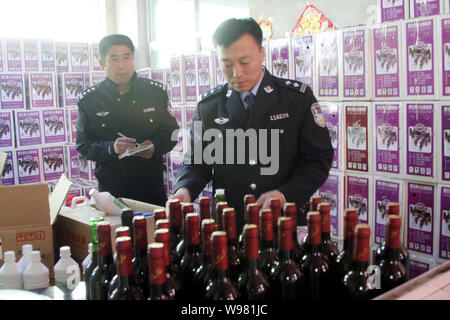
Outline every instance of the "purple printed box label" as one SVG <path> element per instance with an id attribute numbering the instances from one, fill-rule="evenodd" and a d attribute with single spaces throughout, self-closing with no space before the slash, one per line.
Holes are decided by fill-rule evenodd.
<path id="1" fill-rule="evenodd" d="M 12 113 L 10 112 L 1 112 L 0 110 L 0 148 L 12 148 L 14 147 L 13 120 Z"/>
<path id="2" fill-rule="evenodd" d="M 338 237 L 339 235 L 339 229 L 343 227 L 339 225 L 339 221 L 338 214 L 340 207 L 339 200 L 341 196 L 339 192 L 340 177 L 338 175 L 330 174 L 325 182 L 319 189 L 319 194 L 322 198 L 322 202 L 326 202 L 330 204 L 331 209 L 330 210 L 330 215 L 331 235 Z"/>
<path id="3" fill-rule="evenodd" d="M 442 80 L 443 78 L 442 85 L 442 92 L 443 96 L 450 96 L 450 18 L 441 20 L 441 33 L 442 39 L 441 37 L 442 49 Z"/>
<path id="4" fill-rule="evenodd" d="M 64 105 L 66 106 L 77 105 L 78 100 L 78 96 L 81 92 L 85 90 L 85 82 L 84 75 L 80 73 L 76 74 L 64 74 L 63 76 L 64 86 L 63 84 L 64 90 Z"/>
<path id="5" fill-rule="evenodd" d="M 22 72 L 22 57 L 20 39 L 7 39 L 5 43 L 6 43 L 6 52 L 7 68 L 8 72 Z"/>
<path id="6" fill-rule="evenodd" d="M 0 75 L 1 97 L 1 109 L 25 109 L 24 79 L 22 74 L 10 74 L 4 73 Z"/>
<path id="7" fill-rule="evenodd" d="M 183 129 L 182 115 L 183 111 L 182 108 L 172 108 L 172 112 L 174 115 L 177 121 L 178 125 L 180 129 L 178 135 L 178 142 L 176 146 L 174 147 L 173 151 L 178 152 L 183 152 L 183 137 L 182 132 L 183 134 Z"/>
<path id="8" fill-rule="evenodd" d="M 439 258 L 450 260 L 450 188 L 446 187 L 442 187 L 441 191 L 440 200 L 440 224 L 439 245 Z"/>
<path id="9" fill-rule="evenodd" d="M 351 176 L 347 176 L 347 189 L 346 187 L 347 192 L 346 196 L 347 208 L 356 208 L 358 215 L 358 223 L 369 224 L 369 198 L 370 194 L 369 189 L 369 178 Z"/>
<path id="10" fill-rule="evenodd" d="M 179 57 L 176 57 L 171 59 L 171 63 L 170 74 L 171 78 L 172 96 L 172 102 L 180 102 L 182 101 L 181 80 L 181 62 Z"/>
<path id="11" fill-rule="evenodd" d="M 157 81 L 161 83 L 164 83 L 164 70 L 162 69 L 152 69 L 150 70 L 150 74 L 149 76 L 151 80 Z"/>
<path id="12" fill-rule="evenodd" d="M 71 132 L 72 137 L 72 141 L 70 142 L 76 142 L 77 121 L 78 119 L 78 109 L 72 109 L 74 110 L 69 110 L 69 117 L 70 121 L 69 125 Z"/>
<path id="13" fill-rule="evenodd" d="M 47 145 L 47 143 L 62 143 L 66 142 L 66 135 L 65 118 L 64 109 L 60 108 L 56 108 L 49 110 L 42 110 L 42 114 L 44 129 L 44 141 Z"/>
<path id="14" fill-rule="evenodd" d="M 41 40 L 40 43 L 40 50 L 42 67 L 42 71 L 47 71 L 54 72 L 56 68 L 55 63 L 55 45 L 53 40 Z"/>
<path id="15" fill-rule="evenodd" d="M 16 112 L 17 124 L 16 128 L 17 132 L 18 145 L 23 146 L 39 145 L 42 143 L 42 139 L 41 132 L 42 132 L 39 111 L 20 111 Z"/>
<path id="16" fill-rule="evenodd" d="M 4 66 L 3 51 L 4 51 L 3 48 L 3 43 L 0 39 L 0 72 L 4 72 L 6 68 Z"/>
<path id="17" fill-rule="evenodd" d="M 386 181 L 380 180 L 376 180 L 375 185 L 375 212 L 374 235 L 374 242 L 378 244 L 382 243 L 385 239 L 386 228 L 387 220 L 388 216 L 386 211 L 388 203 L 392 202 L 396 202 L 400 204 L 400 207 L 402 207 L 402 203 L 400 203 L 400 184 L 395 182 Z M 400 210 L 400 216 L 402 216 L 402 210 Z"/>
<path id="18" fill-rule="evenodd" d="M 289 38 L 283 38 L 285 39 L 273 40 L 270 43 L 272 67 L 272 71 L 273 75 L 282 78 L 289 78 Z"/>
<path id="19" fill-rule="evenodd" d="M 433 253 L 433 217 L 435 209 L 434 205 L 435 195 L 435 187 L 431 185 L 408 183 L 408 203 L 407 211 L 408 213 L 407 246 L 409 250 L 414 250 L 425 254 L 432 255 Z"/>
<path id="20" fill-rule="evenodd" d="M 376 141 L 376 164 L 375 162 L 376 171 L 388 173 L 400 173 L 400 146 L 399 142 L 400 132 L 400 104 L 394 104 L 375 104 L 375 119 Z"/>
<path id="21" fill-rule="evenodd" d="M 197 95 L 196 72 L 196 60 L 195 55 L 187 55 L 189 56 L 185 56 L 184 64 L 185 68 L 185 73 L 186 95 L 186 101 L 190 101 L 193 102 L 197 101 Z"/>
<path id="22" fill-rule="evenodd" d="M 334 150 L 334 154 L 331 167 L 334 169 L 339 169 L 341 165 L 340 163 L 341 155 L 340 157 L 341 131 L 341 122 L 342 120 L 340 114 L 341 105 L 336 103 L 330 102 L 321 102 L 320 105 L 322 113 L 324 116 L 326 125 L 330 134 L 331 142 Z"/>
<path id="23" fill-rule="evenodd" d="M 305 83 L 312 88 L 314 88 L 314 49 L 313 36 L 308 35 L 306 36 L 296 37 L 292 38 L 293 51 L 294 55 L 294 79 Z"/>
<path id="24" fill-rule="evenodd" d="M 13 152 L 11 151 L 5 151 L 7 155 L 6 161 L 4 165 L 3 169 L 1 172 L 1 181 L 3 186 L 6 186 L 15 185 L 15 174 L 14 167 Z"/>
<path id="25" fill-rule="evenodd" d="M 342 32 L 343 48 L 343 61 L 344 69 L 343 81 L 344 97 L 360 98 L 366 96 L 367 93 L 365 73 L 366 75 L 366 46 L 367 36 L 365 30 L 357 29 L 354 29 Z"/>
<path id="26" fill-rule="evenodd" d="M 442 126 L 441 130 L 442 132 L 442 160 L 441 164 L 442 168 L 442 175 L 441 179 L 445 181 L 450 181 L 450 105 L 445 105 L 447 106 L 442 106 L 441 120 Z"/>
<path id="27" fill-rule="evenodd" d="M 409 278 L 410 280 L 413 279 L 430 270 L 430 264 L 428 263 L 422 262 L 415 260 L 411 259 L 410 262 L 409 274 Z"/>
<path id="28" fill-rule="evenodd" d="M 93 86 L 105 80 L 106 78 L 106 73 L 104 72 L 92 72 L 91 75 L 91 86 Z"/>
<path id="29" fill-rule="evenodd" d="M 70 53 L 71 69 L 72 72 L 89 72 L 89 47 L 87 43 L 70 43 L 69 45 L 70 49 Z"/>
<path id="30" fill-rule="evenodd" d="M 97 179 L 95 175 L 95 166 L 96 166 L 94 161 L 90 161 L 90 167 L 91 175 L 91 179 L 92 181 L 96 181 Z"/>
<path id="31" fill-rule="evenodd" d="M 346 141 L 346 168 L 350 170 L 362 171 L 363 172 L 368 172 L 369 168 L 369 150 L 372 150 L 369 146 L 368 117 L 368 106 L 357 106 L 345 105 L 345 115 L 346 127 L 345 131 L 347 136 Z"/>
<path id="32" fill-rule="evenodd" d="M 69 155 L 69 159 L 67 159 L 69 164 L 69 174 L 71 179 L 78 178 L 80 177 L 80 171 L 81 161 L 81 156 L 78 152 L 75 146 L 67 146 L 68 150 L 67 154 Z"/>
<path id="33" fill-rule="evenodd" d="M 434 137 L 435 132 L 434 127 L 434 104 L 407 104 L 407 124 L 406 128 L 407 132 L 407 173 L 411 175 L 429 177 L 433 177 L 434 175 Z"/>
<path id="34" fill-rule="evenodd" d="M 100 58 L 101 59 L 99 51 L 98 45 L 96 42 L 95 44 L 91 44 L 92 68 L 95 71 L 101 71 L 103 70 L 99 62 Z"/>
<path id="35" fill-rule="evenodd" d="M 381 20 L 382 22 L 393 21 L 404 19 L 405 19 L 405 14 L 406 10 L 405 5 L 405 1 L 410 1 L 408 0 L 382 0 L 381 5 Z"/>
<path id="36" fill-rule="evenodd" d="M 150 70 L 147 68 L 145 68 L 145 69 L 137 71 L 138 78 L 139 77 L 145 78 L 147 79 L 151 79 L 150 74 Z"/>
<path id="37" fill-rule="evenodd" d="M 23 41 L 24 61 L 25 71 L 38 71 L 39 69 L 38 47 L 38 43 L 37 40 L 31 39 L 25 39 Z"/>
<path id="38" fill-rule="evenodd" d="M 440 0 L 414 0 L 414 17 L 418 17 L 435 15 L 439 15 L 441 10 L 440 5 Z"/>
<path id="39" fill-rule="evenodd" d="M 64 151 L 62 146 L 43 148 L 42 149 L 43 173 L 45 181 L 58 180 L 65 171 Z"/>
<path id="40" fill-rule="evenodd" d="M 91 178 L 90 173 L 91 175 L 90 168 L 90 161 L 83 158 L 81 160 L 81 164 L 79 168 L 80 178 L 87 180 L 91 180 Z"/>
<path id="41" fill-rule="evenodd" d="M 400 30 L 399 26 L 385 26 L 387 27 L 377 28 L 373 30 L 373 48 L 374 82 L 375 97 L 381 98 L 400 97 L 399 65 L 399 36 Z"/>
<path id="42" fill-rule="evenodd" d="M 415 96 L 420 95 L 431 96 L 435 94 L 434 73 L 434 61 L 433 57 L 435 48 L 434 39 L 434 20 L 424 20 L 422 21 L 406 23 L 406 49 L 407 55 L 407 96 Z"/>
<path id="43" fill-rule="evenodd" d="M 19 184 L 36 183 L 41 182 L 40 161 L 40 156 L 39 149 L 35 149 L 23 150 L 16 150 L 16 157 L 18 172 L 18 180 Z"/>
<path id="44" fill-rule="evenodd" d="M 339 62 L 338 49 L 338 33 L 336 32 L 317 33 L 316 40 L 316 56 L 318 60 L 318 75 L 319 73 L 318 82 L 318 95 L 321 97 L 337 97 L 339 94 L 339 83 L 338 66 Z"/>
<path id="45" fill-rule="evenodd" d="M 55 46 L 56 66 L 57 72 L 67 72 L 69 71 L 68 62 L 69 61 L 68 56 L 68 50 L 67 43 L 55 42 Z"/>
<path id="46" fill-rule="evenodd" d="M 226 82 L 226 80 L 221 70 L 220 65 L 220 64 L 217 53 L 215 52 L 214 51 L 215 69 L 215 73 L 214 71 L 215 77 L 215 85 L 218 86 L 224 85 Z"/>
<path id="47" fill-rule="evenodd" d="M 31 108 L 44 107 L 55 107 L 55 98 L 54 96 L 55 92 L 55 88 L 53 74 L 47 73 L 31 73 L 29 76 L 30 87 L 31 93 Z"/>
<path id="48" fill-rule="evenodd" d="M 198 54 L 197 57 L 197 71 L 198 79 L 199 93 L 197 94 L 201 95 L 211 89 L 211 70 L 210 59 L 209 55 L 203 54 Z"/>
<path id="49" fill-rule="evenodd" d="M 195 111 L 195 107 L 189 106 L 187 106 L 185 111 L 186 117 L 185 121 L 186 129 L 185 128 L 186 136 L 185 138 L 189 145 L 191 137 L 190 133 L 190 129 L 192 125 L 192 121 Z"/>

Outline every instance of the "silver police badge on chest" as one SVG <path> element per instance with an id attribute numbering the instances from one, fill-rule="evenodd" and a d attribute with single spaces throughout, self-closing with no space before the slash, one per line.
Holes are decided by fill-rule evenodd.
<path id="1" fill-rule="evenodd" d="M 97 116 L 102 117 L 109 115 L 109 112 L 105 111 L 101 112 L 96 113 Z"/>
<path id="2" fill-rule="evenodd" d="M 220 125 L 223 125 L 229 122 L 229 119 L 227 118 L 220 117 L 218 118 L 217 118 L 213 121 L 216 123 Z"/>

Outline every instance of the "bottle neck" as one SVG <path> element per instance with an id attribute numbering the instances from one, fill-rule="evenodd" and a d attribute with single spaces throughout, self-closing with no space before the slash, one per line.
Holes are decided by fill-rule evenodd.
<path id="1" fill-rule="evenodd" d="M 205 253 L 204 256 L 204 264 L 208 266 L 211 266 L 212 264 L 212 254 L 210 253 Z"/>
<path id="2" fill-rule="evenodd" d="M 310 247 L 311 253 L 316 254 L 320 254 L 321 252 L 321 245 L 319 244 L 314 244 L 310 245 Z"/>
<path id="3" fill-rule="evenodd" d="M 329 232 L 322 232 L 322 242 L 329 241 L 331 240 L 331 237 Z"/>
<path id="4" fill-rule="evenodd" d="M 262 240 L 261 243 L 261 250 L 264 250 L 274 248 L 274 244 L 273 240 Z"/>
<path id="5" fill-rule="evenodd" d="M 191 244 L 187 245 L 185 254 L 187 255 L 190 254 L 195 254 L 200 252 L 200 248 L 201 248 L 199 244 Z"/>
<path id="6" fill-rule="evenodd" d="M 356 271 L 357 272 L 362 272 L 367 270 L 369 264 L 368 261 L 353 261 L 353 265 L 352 270 Z"/>
<path id="7" fill-rule="evenodd" d="M 254 271 L 258 269 L 258 260 L 256 259 L 247 259 L 246 262 L 247 270 L 252 271 Z"/>
<path id="8" fill-rule="evenodd" d="M 147 256 L 147 252 L 146 248 L 134 248 L 134 258 L 140 261 L 145 261 Z"/>
<path id="9" fill-rule="evenodd" d="M 126 288 L 130 287 L 133 281 L 133 275 L 120 275 L 118 279 L 119 283 L 119 288 Z"/>
<path id="10" fill-rule="evenodd" d="M 289 263 L 291 261 L 291 257 L 290 252 L 289 250 L 279 250 L 279 254 L 280 262 L 284 264 Z"/>
<path id="11" fill-rule="evenodd" d="M 354 240 L 352 239 L 345 239 L 344 242 L 344 250 L 346 253 L 351 255 L 354 249 Z"/>
<path id="12" fill-rule="evenodd" d="M 223 269 L 217 270 L 219 269 L 214 269 L 215 271 L 216 279 L 219 280 L 223 279 L 228 278 L 228 269 Z"/>
<path id="13" fill-rule="evenodd" d="M 165 295 L 165 288 L 166 284 L 165 282 L 162 284 L 151 284 L 150 288 L 151 296 L 152 297 L 159 297 L 163 295 Z"/>
<path id="14" fill-rule="evenodd" d="M 395 260 L 399 260 L 400 253 L 400 249 L 398 248 L 393 249 L 391 248 L 386 247 L 385 252 L 387 258 L 392 261 Z"/>
<path id="15" fill-rule="evenodd" d="M 228 239 L 228 246 L 229 248 L 233 247 L 237 247 L 238 245 L 238 240 L 236 239 Z"/>
<path id="16" fill-rule="evenodd" d="M 113 265 L 114 261 L 113 256 L 112 254 L 108 254 L 104 255 L 100 254 L 98 256 L 98 264 L 100 267 L 105 266 Z"/>

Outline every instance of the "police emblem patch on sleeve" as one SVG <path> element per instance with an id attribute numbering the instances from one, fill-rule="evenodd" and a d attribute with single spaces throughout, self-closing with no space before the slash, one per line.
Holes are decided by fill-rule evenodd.
<path id="1" fill-rule="evenodd" d="M 321 127 L 325 128 L 326 127 L 326 123 L 324 115 L 322 113 L 319 103 L 315 103 L 311 106 L 311 110 L 314 118 L 315 123 Z"/>

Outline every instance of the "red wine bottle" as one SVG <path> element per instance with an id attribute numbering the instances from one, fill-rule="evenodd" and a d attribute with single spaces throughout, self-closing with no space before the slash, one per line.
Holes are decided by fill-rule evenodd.
<path id="1" fill-rule="evenodd" d="M 370 275 L 367 271 L 369 265 L 370 243 L 370 227 L 366 224 L 358 224 L 355 229 L 355 245 L 353 253 L 353 260 L 350 269 L 343 279 L 344 293 L 343 297 L 352 300 L 367 300 L 371 299 L 377 295 L 378 291 L 371 287 L 371 285 L 368 280 Z"/>
<path id="2" fill-rule="evenodd" d="M 308 296 L 311 299 L 315 301 L 331 298 L 334 293 L 334 284 L 331 280 L 330 269 L 329 265 L 323 254 L 323 246 L 321 228 L 321 214 L 317 212 L 309 212 L 307 216 L 307 228 L 308 228 L 310 251 L 302 258 L 301 269 L 305 276 Z"/>
<path id="3" fill-rule="evenodd" d="M 133 244 L 133 238 L 134 234 L 133 231 L 133 227 L 132 220 L 133 222 L 134 213 L 130 208 L 126 208 L 121 210 L 121 222 L 122 226 L 128 226 L 130 231 L 132 242 Z"/>
<path id="4" fill-rule="evenodd" d="M 289 217 L 290 217 L 294 227 L 294 230 L 292 234 L 293 248 L 291 253 L 292 257 L 292 258 L 297 265 L 298 266 L 300 266 L 302 258 L 306 253 L 303 248 L 299 243 L 297 235 L 297 208 L 295 203 L 285 203 L 283 208 L 284 216 Z"/>
<path id="5" fill-rule="evenodd" d="M 260 268 L 264 275 L 265 275 L 266 279 L 270 278 L 272 268 L 277 264 L 278 259 L 278 255 L 274 245 L 273 230 L 273 217 L 271 209 L 264 209 L 259 213 L 260 221 L 260 226 L 259 230 L 260 234 L 260 241 L 261 245 L 260 254 Z"/>
<path id="6" fill-rule="evenodd" d="M 115 233 L 115 239 L 117 239 L 120 237 L 130 237 L 131 240 L 131 237 L 129 227 L 125 226 L 120 227 L 116 228 Z M 113 291 L 118 287 L 119 283 L 119 275 L 117 272 L 112 279 L 108 288 L 108 297 L 110 297 Z M 113 255 L 114 259 L 114 263 L 117 267 L 117 261 L 118 253 L 116 248 L 116 253 Z"/>
<path id="7" fill-rule="evenodd" d="M 111 228 L 109 222 L 102 221 L 97 224 L 97 232 L 99 241 L 98 244 L 98 262 L 97 266 L 92 273 L 90 277 L 89 282 L 91 296 L 91 300 L 108 300 L 108 288 L 111 281 L 116 272 L 113 258 L 111 242 Z"/>
<path id="8" fill-rule="evenodd" d="M 203 264 L 203 257 L 200 245 L 199 224 L 199 215 L 196 213 L 188 213 L 186 216 L 186 235 L 187 237 L 185 253 L 181 260 L 180 265 L 180 269 L 182 277 L 183 289 L 186 293 L 189 292 L 190 298 L 201 298 L 200 292 L 192 290 L 194 286 L 193 279 L 195 273 L 199 266 Z"/>
<path id="9" fill-rule="evenodd" d="M 215 220 L 217 224 L 216 226 L 216 230 L 221 231 L 223 231 L 223 216 L 222 218 L 223 209 L 228 208 L 228 203 L 224 201 L 220 201 L 222 202 L 217 202 L 216 205 L 215 215 L 216 219 Z"/>
<path id="10" fill-rule="evenodd" d="M 203 264 L 198 267 L 195 273 L 194 278 L 194 287 L 202 293 L 201 295 L 203 298 L 206 293 L 206 287 L 208 283 L 213 277 L 212 254 L 213 250 L 212 246 L 211 237 L 212 233 L 214 232 L 216 227 L 214 219 L 204 219 L 202 222 L 202 232 L 203 254 Z"/>
<path id="11" fill-rule="evenodd" d="M 132 246 L 131 237 L 123 236 L 116 238 L 116 249 L 118 258 L 117 259 L 116 265 L 118 277 L 118 282 L 117 287 L 113 290 L 109 296 L 109 300 L 146 300 L 141 289 L 135 282 L 135 279 L 133 275 L 132 254 Z"/>
<path id="12" fill-rule="evenodd" d="M 377 264 L 380 268 L 381 274 L 381 293 L 386 292 L 408 281 L 406 270 L 406 268 L 400 260 L 400 239 L 401 219 L 399 215 L 389 215 L 386 227 L 386 244 L 384 254 L 384 258 Z"/>
<path id="13" fill-rule="evenodd" d="M 343 251 L 341 251 L 336 259 L 336 268 L 338 277 L 342 280 L 345 275 L 349 271 L 351 264 L 353 260 L 354 240 L 355 234 L 355 228 L 357 224 L 357 212 L 355 208 L 350 208 L 345 210 L 344 215 L 344 246 Z"/>
<path id="14" fill-rule="evenodd" d="M 173 256 L 176 256 L 176 248 L 178 244 L 182 239 L 183 235 L 182 226 L 182 220 L 181 205 L 179 199 L 170 199 L 169 202 L 169 216 L 171 235 L 171 249 L 173 253 Z M 175 263 L 176 261 L 172 262 Z"/>
<path id="15" fill-rule="evenodd" d="M 136 216 L 133 218 L 134 240 L 134 250 L 133 265 L 135 281 L 138 286 L 142 288 L 145 297 L 149 297 L 148 274 L 147 251 L 147 232 L 146 227 L 147 223 L 144 216 Z"/>
<path id="16" fill-rule="evenodd" d="M 223 225 L 228 237 L 228 252 L 229 266 L 230 278 L 234 285 L 235 283 L 236 285 L 239 275 L 242 271 L 242 256 L 240 251 L 239 251 L 237 238 L 236 213 L 234 208 L 225 208 L 223 211 Z"/>
<path id="17" fill-rule="evenodd" d="M 170 231 L 170 223 L 168 219 L 161 219 L 155 222 L 155 230 L 160 229 L 169 229 Z"/>
<path id="18" fill-rule="evenodd" d="M 328 262 L 329 266 L 332 271 L 336 270 L 336 259 L 339 253 L 339 251 L 333 243 L 332 244 L 330 233 L 330 211 L 331 207 L 329 203 L 321 202 L 318 206 L 318 210 L 320 213 L 321 222 L 322 252 L 323 256 Z"/>
<path id="19" fill-rule="evenodd" d="M 239 296 L 237 290 L 232 283 L 229 277 L 228 268 L 228 246 L 227 244 L 228 240 L 226 232 L 220 231 L 214 231 L 211 236 L 213 248 L 213 260 L 214 276 L 207 286 L 206 291 L 206 298 L 209 300 L 237 300 Z"/>
<path id="20" fill-rule="evenodd" d="M 180 265 L 182 257 L 184 256 L 186 247 L 187 245 L 186 222 L 186 218 L 187 214 L 195 212 L 194 211 L 194 207 L 193 203 L 182 203 L 181 205 L 182 219 L 182 223 L 183 237 L 176 247 L 176 255 L 175 264 Z"/>
<path id="21" fill-rule="evenodd" d="M 171 300 L 171 297 L 167 295 L 167 290 L 166 286 L 167 280 L 166 270 L 164 259 L 164 243 L 155 242 L 148 245 L 148 255 L 149 259 L 148 266 L 149 274 L 150 292 L 150 296 L 148 300 Z"/>
<path id="22" fill-rule="evenodd" d="M 305 299 L 305 292 L 306 288 L 305 277 L 301 271 L 291 258 L 292 244 L 292 236 L 293 228 L 291 219 L 288 217 L 279 217 L 278 222 L 278 245 L 279 259 L 275 266 L 271 269 L 270 282 L 273 289 L 273 299 L 290 300 L 300 300 Z"/>
<path id="23" fill-rule="evenodd" d="M 258 265 L 259 253 L 259 243 L 258 226 L 251 224 L 246 224 L 244 227 L 244 245 L 245 261 L 246 261 L 244 269 L 238 277 L 238 285 L 237 287 L 240 294 L 240 298 L 244 300 L 268 300 L 270 296 L 270 285 L 260 270 Z"/>
<path id="24" fill-rule="evenodd" d="M 310 212 L 318 212 L 318 206 L 322 201 L 322 200 L 321 196 L 314 196 L 310 197 Z M 309 252 L 308 234 L 307 232 L 304 237 L 302 242 L 302 246 L 305 252 Z"/>
<path id="25" fill-rule="evenodd" d="M 84 273 L 84 277 L 86 292 L 86 300 L 91 300 L 91 294 L 89 282 L 92 273 L 98 264 L 98 241 L 97 226 L 99 222 L 105 219 L 101 217 L 99 218 L 90 218 L 91 233 L 92 239 L 92 256 L 91 260 L 87 266 Z"/>
<path id="26" fill-rule="evenodd" d="M 400 252 L 399 254 L 400 260 L 405 267 L 407 271 L 407 277 L 409 280 L 409 275 L 410 257 L 408 249 L 404 246 L 402 242 L 400 242 Z M 377 248 L 375 258 L 375 264 L 378 264 L 381 260 L 385 259 L 386 241 L 384 240 Z M 399 215 L 400 211 L 399 204 L 395 202 L 391 202 L 387 204 L 386 211 L 386 216 L 393 215 Z"/>
<path id="27" fill-rule="evenodd" d="M 201 196 L 199 199 L 200 218 L 200 221 L 203 221 L 205 219 L 211 219 L 211 207 L 210 198 L 205 196 Z"/>
<path id="28" fill-rule="evenodd" d="M 155 242 L 164 243 L 164 259 L 166 270 L 167 280 L 166 287 L 167 291 L 167 295 L 173 300 L 181 298 L 182 294 L 181 274 L 178 271 L 178 269 L 174 268 L 171 262 L 170 237 L 170 233 L 169 229 L 156 229 L 155 232 Z"/>
<path id="29" fill-rule="evenodd" d="M 244 217 L 246 224 L 252 224 L 249 219 L 250 219 L 248 211 L 249 209 L 248 205 L 251 204 L 255 204 L 256 200 L 255 196 L 251 194 L 248 194 L 244 196 L 244 201 L 243 199 L 244 205 Z M 242 232 L 239 236 L 238 243 L 239 241 L 239 249 L 242 253 L 243 249 L 244 243 L 244 230 L 242 230 Z M 256 212 L 259 212 L 259 207 L 258 205 L 258 211 Z"/>
<path id="30" fill-rule="evenodd" d="M 155 224 L 158 220 L 163 219 L 167 219 L 166 213 L 164 208 L 158 208 L 153 211 L 154 218 Z"/>
<path id="31" fill-rule="evenodd" d="M 274 238 L 277 239 L 278 235 L 278 218 L 282 216 L 281 211 L 281 200 L 277 198 L 271 198 L 270 201 L 270 208 L 272 212 L 273 216 L 273 226 Z"/>

